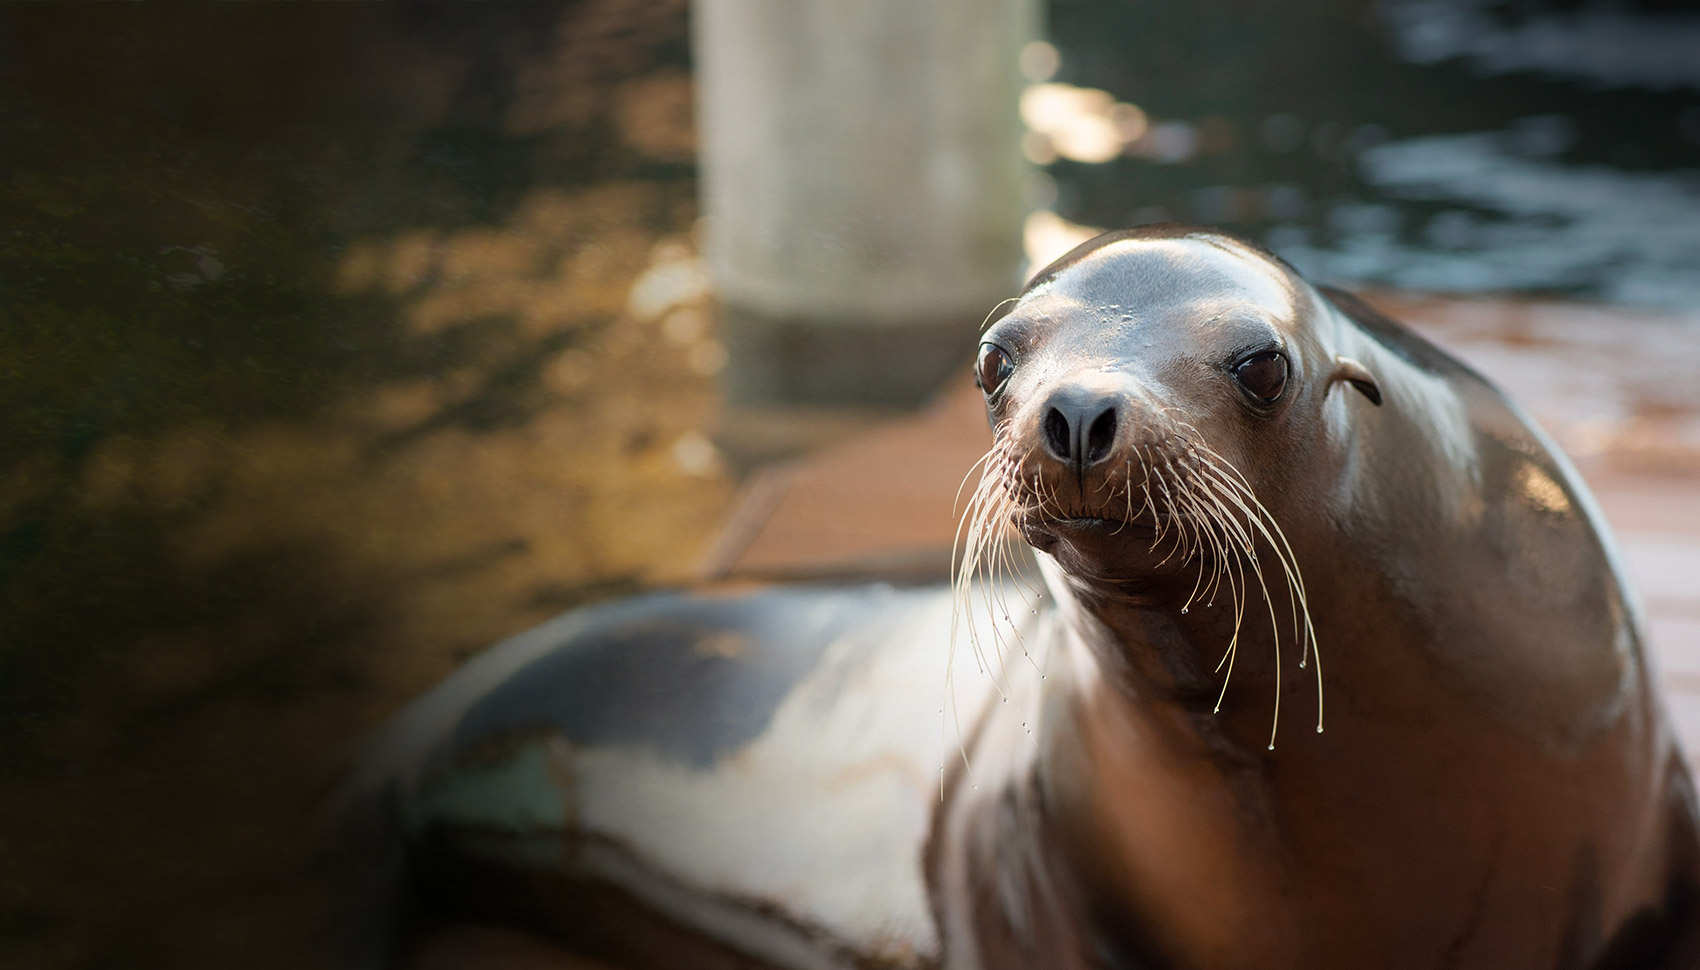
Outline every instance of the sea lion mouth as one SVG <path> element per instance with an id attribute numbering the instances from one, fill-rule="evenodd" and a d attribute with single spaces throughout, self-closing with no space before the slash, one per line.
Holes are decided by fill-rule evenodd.
<path id="1" fill-rule="evenodd" d="M 1012 516 L 1011 523 L 1026 544 L 1041 552 L 1055 554 L 1064 546 L 1091 560 L 1128 565 L 1149 559 L 1160 528 L 1148 520 L 1120 518 L 1089 514 L 1045 514 L 1036 509 Z"/>
<path id="2" fill-rule="evenodd" d="M 1049 531 L 1083 535 L 1108 536 L 1124 534 L 1134 538 L 1151 538 L 1156 532 L 1155 524 L 1147 521 L 1122 519 L 1088 515 L 1072 516 L 1036 515 L 1021 524 L 1034 526 Z"/>
<path id="3" fill-rule="evenodd" d="M 1107 529 L 1125 527 L 1131 523 L 1123 521 L 1101 517 L 1084 516 L 1080 517 L 1065 517 L 1052 520 L 1055 525 L 1070 528 L 1077 528 L 1096 531 Z"/>

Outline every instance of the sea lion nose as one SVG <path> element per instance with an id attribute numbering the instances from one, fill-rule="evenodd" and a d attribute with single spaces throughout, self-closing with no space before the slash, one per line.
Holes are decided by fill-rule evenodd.
<path id="1" fill-rule="evenodd" d="M 1044 414 L 1041 437 L 1048 452 L 1058 460 L 1080 472 L 1108 458 L 1112 450 L 1117 428 L 1117 396 L 1100 389 L 1077 386 L 1059 388 L 1052 396 Z"/>

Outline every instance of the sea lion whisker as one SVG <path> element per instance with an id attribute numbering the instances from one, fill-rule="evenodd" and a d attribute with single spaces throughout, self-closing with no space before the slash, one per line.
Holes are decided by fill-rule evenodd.
<path id="1" fill-rule="evenodd" d="M 1254 565 L 1254 575 L 1258 578 L 1260 590 L 1270 616 L 1272 637 L 1272 647 L 1275 659 L 1275 696 L 1268 750 L 1273 750 L 1278 731 L 1282 671 L 1279 630 L 1281 625 L 1276 613 L 1273 599 L 1261 565 L 1255 555 L 1247 555 Z M 1253 519 L 1254 524 L 1276 550 L 1278 560 L 1282 559 L 1272 537 L 1268 537 L 1268 531 L 1259 520 Z M 1292 588 L 1292 574 L 1286 563 L 1282 560 L 1283 573 L 1288 582 L 1289 592 Z M 1218 483 L 1222 479 L 1207 472 L 1201 476 L 1201 481 Z M 1212 463 L 1200 463 L 1201 471 L 1208 468 L 1215 470 Z M 1222 697 L 1226 695 L 1227 682 L 1225 678 Z M 1230 661 L 1229 674 L 1230 679 L 1232 666 Z"/>
<path id="2" fill-rule="evenodd" d="M 1205 488 L 1199 488 L 1196 492 L 1204 513 L 1207 530 L 1213 552 L 1213 566 L 1210 584 L 1206 588 L 1206 608 L 1213 607 L 1216 597 L 1221 590 L 1227 569 L 1226 563 L 1228 558 L 1227 539 L 1220 521 L 1223 511 L 1219 498 Z"/>
<path id="3" fill-rule="evenodd" d="M 986 475 L 978 484 L 959 523 L 957 534 L 962 544 L 962 558 L 958 564 L 955 541 L 952 548 L 952 609 L 944 686 L 945 706 L 949 711 L 965 773 L 971 786 L 978 788 L 960 719 L 960 707 L 955 698 L 955 655 L 960 638 L 965 629 L 978 667 L 984 673 L 988 667 L 980 645 L 971 598 L 971 585 L 979 570 L 983 549 L 986 517 L 995 514 L 1005 498 L 995 476 Z M 945 798 L 945 779 L 941 753 L 940 774 L 940 798 Z"/>
<path id="4" fill-rule="evenodd" d="M 1228 565 L 1229 556 L 1227 546 L 1232 536 L 1224 522 L 1226 508 L 1219 497 L 1206 488 L 1197 487 L 1186 490 L 1185 501 L 1206 543 L 1212 563 L 1211 584 L 1205 587 L 1206 594 L 1212 597 L 1225 577 L 1233 587 Z M 1230 650 L 1237 639 L 1238 619 L 1243 610 L 1237 609 L 1235 637 L 1230 642 Z M 1225 652 L 1222 659 L 1215 667 L 1218 672 L 1230 653 Z M 1195 582 L 1194 596 L 1199 593 Z M 1181 612 L 1187 612 L 1184 604 Z M 1193 601 L 1190 595 L 1187 604 Z"/>
<path id="5" fill-rule="evenodd" d="M 1275 538 L 1270 540 L 1273 547 L 1279 541 L 1278 555 L 1284 555 L 1283 568 L 1288 574 L 1290 585 L 1295 586 L 1299 605 L 1294 611 L 1295 634 L 1303 644 L 1300 666 L 1304 667 L 1307 656 L 1316 655 L 1319 669 L 1320 661 L 1314 627 L 1308 608 L 1308 601 L 1303 582 L 1302 572 L 1298 569 L 1296 558 L 1279 524 L 1251 491 L 1240 475 L 1237 487 L 1254 504 L 1275 532 Z M 1319 712 L 1321 707 L 1321 691 L 1320 672 L 1318 672 Z M 1299 622 L 1301 612 L 1303 621 L 1302 629 Z"/>
<path id="6" fill-rule="evenodd" d="M 1224 654 L 1223 660 L 1230 662 L 1230 677 L 1231 673 L 1231 657 L 1235 651 L 1245 615 L 1248 586 L 1246 581 L 1244 564 L 1247 557 L 1243 554 L 1250 541 L 1248 534 L 1229 513 L 1225 504 L 1218 505 L 1225 537 L 1242 555 L 1231 557 L 1234 572 L 1230 574 L 1224 569 L 1234 593 L 1235 622 L 1228 649 Z M 1219 696 L 1217 707 L 1218 711 L 1222 700 Z M 1218 661 L 1217 670 L 1221 669 L 1222 662 Z M 1222 689 L 1225 696 L 1226 680 Z M 1257 568 L 1254 561 L 1253 570 Z"/>
<path id="7" fill-rule="evenodd" d="M 1151 492 L 1151 513 L 1158 523 L 1158 531 L 1151 541 L 1151 549 L 1155 550 L 1159 543 L 1178 528 L 1175 521 L 1173 495 L 1168 487 L 1168 481 L 1164 481 L 1163 467 L 1154 454 L 1151 463 L 1151 478 L 1156 486 Z M 1176 551 L 1171 546 L 1170 555 Z"/>
<path id="8" fill-rule="evenodd" d="M 1004 647 L 1011 645 L 998 622 L 1000 613 L 1009 626 L 1011 634 L 1019 639 L 1019 630 L 1014 624 L 1001 576 L 1012 571 L 1008 568 L 1010 543 L 1004 522 L 1013 503 L 1006 498 L 999 507 L 993 508 L 987 517 L 986 552 L 990 554 L 983 556 L 987 576 L 982 585 L 982 596 L 990 615 L 994 640 L 994 649 L 1003 678 L 1006 698 L 1013 695 L 1014 689 L 1004 657 Z M 1022 649 L 1024 656 L 1029 654 L 1023 644 Z"/>
<path id="9" fill-rule="evenodd" d="M 1220 520 L 1226 514 L 1218 500 L 1212 495 L 1211 500 L 1212 528 L 1217 535 L 1218 547 L 1221 552 L 1207 602 L 1207 607 L 1213 607 L 1217 597 L 1223 593 L 1228 575 L 1229 541 L 1226 535 L 1226 528 Z"/>
<path id="10" fill-rule="evenodd" d="M 1011 545 L 1006 534 L 1001 530 L 994 542 L 990 572 L 992 580 L 991 587 L 996 609 L 1000 611 L 1005 622 L 1012 625 L 1012 633 L 1019 641 L 1019 630 L 1014 628 L 1010 605 L 1004 589 L 1005 583 L 1000 581 L 1000 577 L 1007 577 L 1013 580 L 1014 574 L 1011 559 Z M 995 625 L 997 618 L 994 614 L 993 619 Z"/>
<path id="11" fill-rule="evenodd" d="M 1062 508 L 1058 491 L 1059 486 L 1052 484 L 1048 491 L 1042 491 L 1044 496 L 1043 505 L 1049 508 L 1053 514 L 1061 516 Z M 1042 476 L 1042 472 L 1036 474 L 1036 479 L 1042 490 L 1044 488 Z"/>
<path id="12" fill-rule="evenodd" d="M 1279 541 L 1278 554 L 1284 554 L 1286 560 L 1282 568 L 1289 570 L 1300 600 L 1305 600 L 1302 573 L 1298 570 L 1296 560 L 1279 524 L 1262 504 L 1238 470 L 1227 464 L 1233 475 L 1225 478 L 1229 485 L 1239 492 L 1256 507 L 1262 517 L 1274 531 Z M 1299 623 L 1299 612 L 1294 610 L 1294 638 L 1305 639 Z M 1308 609 L 1304 614 L 1305 624 L 1309 623 Z M 1276 546 L 1273 538 L 1270 545 Z M 1226 460 L 1218 458 L 1226 465 Z"/>
<path id="13" fill-rule="evenodd" d="M 977 502 L 971 503 L 970 551 L 965 552 L 964 568 L 957 574 L 960 591 L 956 611 L 961 614 L 981 672 L 989 677 L 1002 704 L 1016 703 L 1023 728 L 1031 744 L 1038 745 L 1027 723 L 1031 720 L 1016 692 L 1014 681 L 1006 659 L 1010 651 L 1018 647 L 1036 673 L 1044 677 L 1014 618 L 1005 590 L 1004 576 L 1016 576 L 1007 522 L 1019 503 L 1004 489 L 976 493 Z M 991 625 L 989 638 L 983 641 L 976 616 L 982 606 Z M 980 590 L 977 604 L 971 588 L 977 580 Z"/>
<path id="14" fill-rule="evenodd" d="M 1181 608 L 1182 614 L 1187 613 L 1191 604 L 1199 595 L 1201 588 L 1208 588 L 1205 582 L 1205 571 L 1208 560 L 1214 561 L 1210 556 L 1204 555 L 1201 542 L 1201 553 L 1198 557 L 1198 569 L 1192 589 Z M 1189 517 L 1195 519 L 1195 528 L 1199 525 L 1198 519 L 1202 519 L 1205 515 L 1198 500 L 1195 489 L 1189 486 L 1182 495 L 1183 506 Z M 1210 538 L 1207 533 L 1200 532 L 1206 538 Z"/>
<path id="15" fill-rule="evenodd" d="M 1245 583 L 1243 561 L 1240 556 L 1228 557 L 1232 561 L 1224 564 L 1223 574 L 1227 582 L 1234 607 L 1235 624 L 1228 648 L 1214 670 L 1219 672 L 1233 650 L 1238 638 L 1245 610 Z"/>
<path id="16" fill-rule="evenodd" d="M 974 475 L 975 471 L 983 466 L 990 470 L 990 466 L 985 464 L 998 453 L 998 446 L 994 446 L 971 465 L 963 477 L 953 499 L 952 510 L 952 517 L 956 516 L 962 493 L 970 477 Z M 982 474 L 982 482 L 986 476 Z"/>
<path id="17" fill-rule="evenodd" d="M 1237 657 L 1237 646 L 1244 620 L 1246 607 L 1246 597 L 1250 587 L 1246 581 L 1243 557 L 1236 557 L 1235 562 L 1239 577 L 1238 592 L 1235 609 L 1234 627 L 1222 661 L 1218 661 L 1217 671 L 1221 671 L 1223 661 L 1227 662 L 1227 670 L 1212 713 L 1219 713 L 1231 680 L 1234 664 Z M 1256 564 L 1253 563 L 1254 575 L 1256 575 Z"/>
<path id="18" fill-rule="evenodd" d="M 1000 530 L 1001 540 L 999 544 L 1002 571 L 1013 581 L 1018 584 L 1017 589 L 1018 595 L 1022 586 L 1029 592 L 1038 595 L 1040 590 L 1035 587 L 1023 568 L 1021 558 L 1014 553 L 1015 545 L 1008 533 L 1008 527 L 1006 523 Z M 1007 600 L 1000 594 L 1000 600 L 1005 609 L 1005 619 L 1009 619 L 1008 612 L 1009 608 Z M 1024 606 L 1030 605 L 1025 595 L 1021 593 Z"/>
<path id="19" fill-rule="evenodd" d="M 1214 497 L 1195 485 L 1189 491 L 1189 502 L 1198 521 L 1199 530 L 1205 542 L 1205 557 L 1208 561 L 1208 575 L 1198 595 L 1206 609 L 1213 607 L 1216 593 L 1219 588 L 1221 571 L 1224 552 L 1215 519 Z"/>
<path id="20" fill-rule="evenodd" d="M 1157 565 L 1162 566 L 1183 549 L 1185 537 L 1182 517 L 1175 514 L 1175 489 L 1171 489 L 1167 473 L 1169 469 L 1166 460 L 1160 462 L 1153 460 L 1152 471 L 1157 487 L 1154 493 L 1154 514 L 1163 527 L 1152 543 L 1153 552 L 1164 536 L 1174 534 L 1170 550 Z M 1161 493 L 1162 510 L 1155 509 L 1155 494 Z"/>
<path id="21" fill-rule="evenodd" d="M 1007 498 L 993 492 L 984 502 L 974 523 L 971 542 L 974 547 L 974 557 L 964 589 L 965 604 L 969 634 L 982 673 L 989 673 L 991 665 L 986 657 L 985 644 L 981 639 L 972 596 L 977 579 L 982 598 L 990 613 L 994 608 L 989 597 L 995 576 L 988 576 L 989 568 L 988 556 L 994 549 L 999 534 L 995 532 L 999 514 L 1005 509 Z M 1004 693 L 1000 685 L 997 693 Z M 996 675 L 992 679 L 996 686 Z"/>
<path id="22" fill-rule="evenodd" d="M 1211 548 L 1213 568 L 1210 582 L 1203 594 L 1208 597 L 1206 606 L 1213 606 L 1215 597 L 1221 586 L 1222 577 L 1226 574 L 1227 538 L 1221 531 L 1223 527 L 1220 521 L 1223 511 L 1220 498 L 1200 482 L 1194 481 L 1191 491 L 1191 499 L 1198 514 L 1202 528 Z"/>
<path id="23" fill-rule="evenodd" d="M 956 734 L 958 751 L 971 785 L 975 785 L 972 764 L 967 751 L 965 738 L 960 721 L 960 710 L 955 698 L 954 666 L 947 666 L 945 682 L 945 707 L 941 709 L 941 734 L 943 730 L 942 719 L 947 708 Z M 942 802 L 945 797 L 944 756 L 941 750 L 939 759 L 940 775 L 940 797 Z"/>
<path id="24" fill-rule="evenodd" d="M 1219 574 L 1228 585 L 1234 606 L 1234 624 L 1228 645 L 1215 668 L 1215 672 L 1221 672 L 1224 663 L 1229 665 L 1228 674 L 1224 679 L 1212 713 L 1219 713 L 1232 674 L 1232 659 L 1237 656 L 1237 645 L 1243 622 L 1245 606 L 1245 584 L 1242 557 L 1227 555 L 1225 550 Z M 1213 500 L 1210 507 L 1211 512 L 1222 532 L 1222 539 L 1225 545 L 1244 541 L 1237 537 L 1231 526 L 1226 506 L 1218 500 Z M 1237 571 L 1238 583 L 1234 580 Z"/>
<path id="25" fill-rule="evenodd" d="M 1144 475 L 1141 488 L 1144 500 L 1142 511 L 1149 511 L 1154 523 L 1154 535 L 1152 545 L 1148 551 L 1154 551 L 1166 526 L 1160 519 L 1156 507 L 1150 483 L 1153 462 L 1143 450 L 1135 448 L 1135 453 L 1139 455 Z"/>
<path id="26" fill-rule="evenodd" d="M 1011 641 L 1004 641 L 1000 634 L 1000 666 L 1023 729 L 1030 742 L 1037 750 L 1037 741 L 1028 725 L 1033 718 L 1016 692 L 1007 667 L 1003 665 L 1001 646 L 1006 642 L 1018 648 L 1034 671 L 1043 679 L 1043 672 L 1029 650 L 1018 624 L 1011 616 L 1007 600 L 1003 593 L 1003 584 L 997 581 L 998 572 L 1010 573 L 1012 543 L 1008 540 L 1007 533 L 1001 533 L 996 548 L 993 570 L 993 582 L 998 591 L 997 598 L 1004 611 L 1003 616 Z M 992 619 L 994 629 L 998 629 L 996 615 Z"/>
<path id="27" fill-rule="evenodd" d="M 1186 541 L 1186 548 L 1182 560 L 1182 564 L 1190 561 L 1199 554 L 1199 537 L 1197 531 L 1197 522 L 1189 516 L 1181 515 L 1177 519 L 1180 530 Z M 1185 477 L 1172 454 L 1165 456 L 1165 466 L 1168 473 L 1168 478 L 1175 490 L 1178 503 L 1180 498 L 1191 490 Z"/>
<path id="28" fill-rule="evenodd" d="M 1000 301 L 989 311 L 983 320 L 979 330 L 983 335 L 993 316 L 1004 306 L 1013 302 L 1019 302 L 1021 296 L 1013 296 Z"/>
<path id="29" fill-rule="evenodd" d="M 1306 656 L 1316 656 L 1316 677 L 1318 700 L 1318 734 L 1323 730 L 1323 693 L 1320 654 L 1300 572 L 1290 546 L 1274 517 L 1249 489 L 1242 476 L 1238 484 L 1218 465 L 1212 462 L 1211 467 L 1216 473 L 1214 481 L 1227 486 L 1239 485 L 1237 490 L 1259 513 L 1253 516 L 1247 508 L 1248 520 L 1265 539 L 1274 551 L 1288 585 L 1289 599 L 1294 616 L 1295 636 L 1303 644 L 1302 666 Z M 1277 645 L 1277 687 L 1280 679 L 1280 659 Z M 1278 624 L 1271 601 L 1270 606 L 1272 624 Z M 1267 584 L 1263 585 L 1267 600 Z M 1277 718 L 1279 699 L 1277 695 Z M 1237 495 L 1233 500 L 1239 502 Z"/>
<path id="30" fill-rule="evenodd" d="M 1025 591 L 1022 595 L 1024 605 L 1030 605 L 1027 600 L 1028 594 L 1041 599 L 1043 595 L 1042 585 L 1036 584 L 1023 565 L 1023 558 L 1013 552 L 1020 536 L 1009 536 L 1010 520 L 1020 509 L 1019 504 L 1012 500 L 1003 518 L 1002 528 L 1005 539 L 1003 545 L 1006 552 L 1006 558 L 1009 566 L 1008 573 Z"/>
<path id="31" fill-rule="evenodd" d="M 1175 534 L 1175 539 L 1168 553 L 1157 564 L 1158 569 L 1163 566 L 1181 549 L 1182 541 L 1184 536 L 1178 516 L 1171 514 L 1159 518 L 1165 518 Z M 1163 495 L 1163 505 L 1172 513 L 1175 504 L 1166 480 L 1163 467 L 1157 467 L 1154 471 L 1158 487 Z M 1155 541 L 1152 548 L 1155 549 Z"/>
<path id="32" fill-rule="evenodd" d="M 1180 558 L 1176 565 L 1181 566 L 1192 560 L 1196 554 L 1196 537 L 1193 530 L 1194 524 L 1188 515 L 1183 514 L 1181 498 L 1185 492 L 1182 480 L 1171 459 L 1165 455 L 1164 472 L 1164 481 L 1171 487 L 1170 513 L 1175 519 L 1176 532 L 1179 539 Z"/>
<path id="33" fill-rule="evenodd" d="M 983 673 L 989 668 L 980 641 L 971 601 L 973 580 L 980 572 L 988 533 L 987 522 L 997 515 L 1007 499 L 993 481 L 983 478 L 963 518 L 966 528 L 963 544 L 963 557 L 959 567 L 955 562 L 955 545 L 952 550 L 954 583 L 951 631 L 951 646 L 947 661 L 954 665 L 954 652 L 960 630 L 965 627 L 978 666 Z M 962 525 L 957 532 L 962 534 Z"/>
<path id="34" fill-rule="evenodd" d="M 1156 488 L 1150 493 L 1152 511 L 1153 515 L 1161 524 L 1162 528 L 1158 537 L 1153 544 L 1153 550 L 1157 547 L 1156 543 L 1164 538 L 1168 538 L 1177 528 L 1171 515 L 1167 515 L 1158 507 L 1160 502 L 1166 508 L 1168 504 L 1168 489 L 1164 479 L 1162 463 L 1157 460 L 1156 451 L 1148 446 L 1147 451 L 1151 461 L 1151 471 Z"/>
<path id="35" fill-rule="evenodd" d="M 1133 496 L 1131 476 L 1133 457 L 1131 453 L 1124 461 L 1124 472 L 1123 493 L 1125 509 L 1124 514 L 1124 524 L 1131 524 L 1135 515 L 1132 496 Z"/>
<path id="36" fill-rule="evenodd" d="M 1296 562 L 1281 530 L 1278 523 L 1257 498 L 1236 468 L 1224 458 L 1206 446 L 1201 445 L 1205 453 L 1212 458 L 1207 465 L 1216 475 L 1218 480 L 1255 506 L 1260 520 L 1267 521 L 1279 538 L 1278 544 L 1275 536 L 1268 537 L 1272 548 L 1283 561 L 1283 569 L 1289 573 L 1290 583 L 1296 583 L 1299 600 L 1303 598 L 1302 575 L 1298 572 Z M 1295 620 L 1294 633 L 1296 639 L 1303 639 L 1303 634 L 1298 622 L 1299 612 L 1295 606 L 1293 613 Z"/>
<path id="37" fill-rule="evenodd" d="M 1122 493 L 1124 498 L 1124 504 L 1128 506 L 1118 524 L 1112 535 L 1118 535 L 1130 525 L 1131 515 L 1131 493 L 1128 489 L 1128 480 L 1131 476 L 1131 460 L 1126 460 L 1124 464 L 1123 483 Z M 1115 498 L 1113 492 L 1111 498 Z"/>
<path id="38" fill-rule="evenodd" d="M 991 492 L 999 487 L 992 476 L 983 475 L 977 484 L 962 515 L 958 520 L 952 544 L 951 567 L 952 575 L 956 574 L 958 566 L 957 547 L 962 546 L 964 562 L 969 556 L 980 510 L 988 500 Z"/>

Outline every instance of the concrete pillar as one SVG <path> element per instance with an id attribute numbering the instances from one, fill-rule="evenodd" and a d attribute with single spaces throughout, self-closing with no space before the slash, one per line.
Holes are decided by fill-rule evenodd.
<path id="1" fill-rule="evenodd" d="M 975 352 L 975 328 L 985 314 L 1019 285 L 1023 215 L 1019 51 L 1039 33 L 1037 0 L 696 0 L 693 19 L 701 171 L 707 254 L 721 302 L 728 349 L 727 390 L 734 401 L 917 401 Z"/>

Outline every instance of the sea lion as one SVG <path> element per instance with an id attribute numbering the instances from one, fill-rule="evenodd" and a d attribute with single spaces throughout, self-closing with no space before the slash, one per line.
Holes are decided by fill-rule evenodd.
<path id="1" fill-rule="evenodd" d="M 399 817 L 417 927 L 432 920 L 514 925 L 627 966 L 1377 968 L 1700 967 L 1695 796 L 1644 657 L 1640 621 L 1599 513 L 1573 470 L 1537 427 L 1478 374 L 1346 294 L 1314 288 L 1266 250 L 1209 230 L 1150 227 L 1097 237 L 1043 270 L 983 335 L 975 369 L 996 439 L 971 505 L 958 588 L 794 588 L 755 593 L 664 594 L 574 613 L 495 649 L 410 709 L 383 735 L 355 791 Z M 1042 589 L 999 544 L 1006 522 L 1035 550 Z"/>

